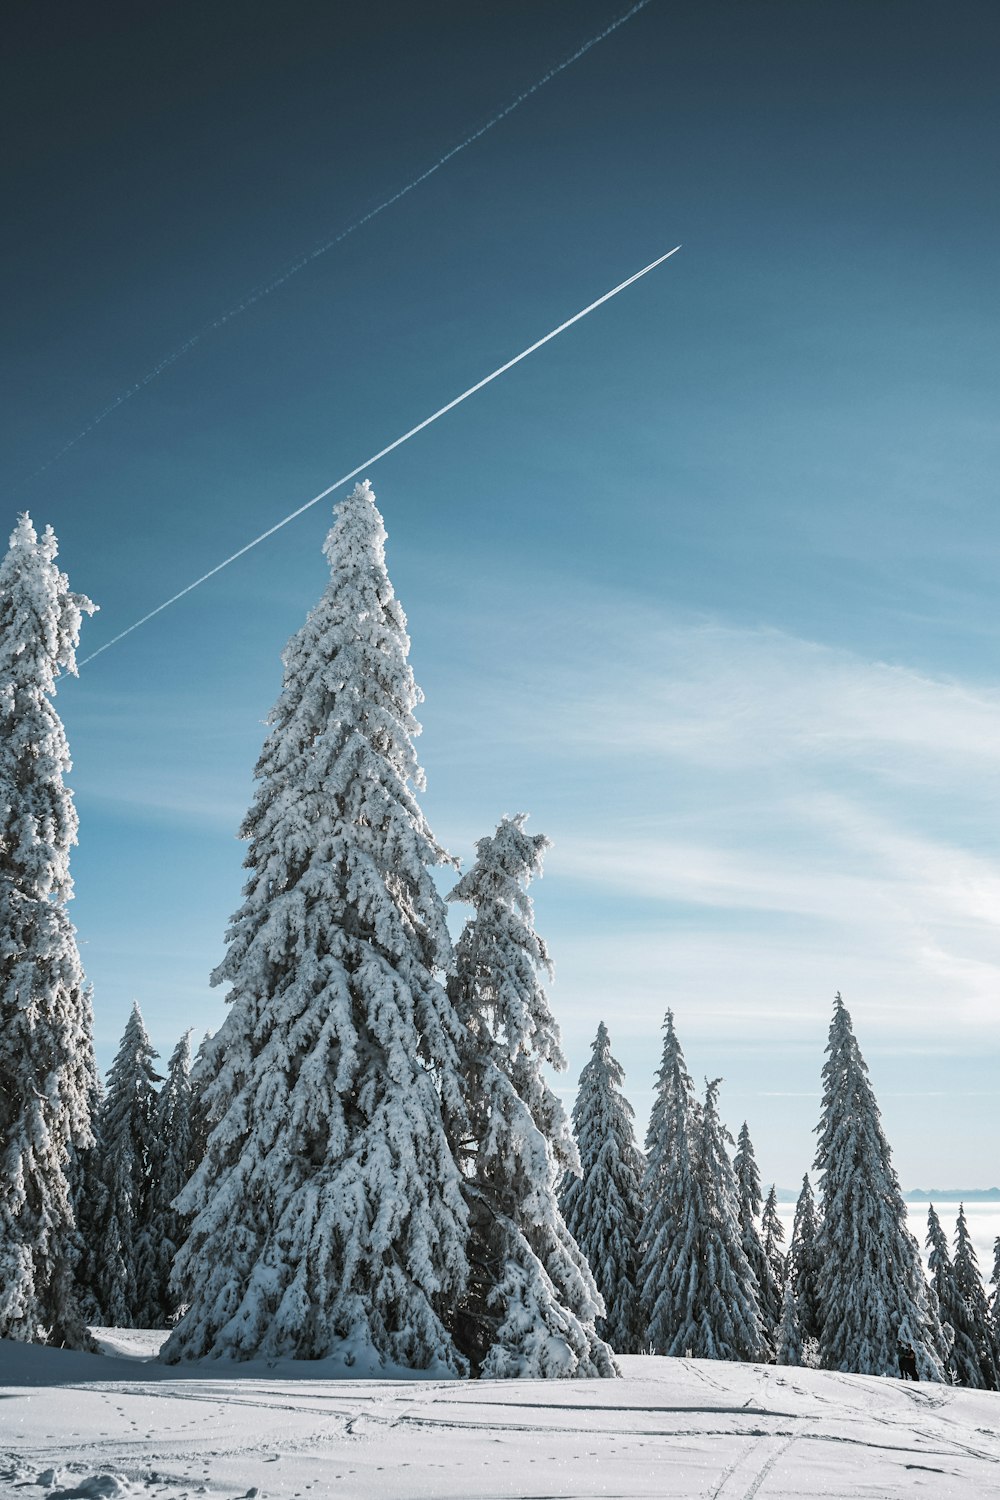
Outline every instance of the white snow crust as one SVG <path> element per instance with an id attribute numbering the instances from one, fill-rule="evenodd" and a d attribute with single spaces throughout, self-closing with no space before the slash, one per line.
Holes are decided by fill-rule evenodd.
<path id="1" fill-rule="evenodd" d="M 1000 1495 L 1000 1394 L 764 1365 L 621 1356 L 621 1381 L 358 1380 L 326 1378 L 322 1362 L 168 1367 L 136 1358 L 155 1354 L 162 1332 L 97 1330 L 100 1346 L 132 1357 L 99 1356 L 0 1341 L 0 1496 L 28 1499 L 121 1497 L 292 1500 L 335 1495 L 341 1500 L 498 1500 L 503 1497 L 585 1500 L 598 1496 L 738 1500 L 914 1500 L 985 1500 Z"/>

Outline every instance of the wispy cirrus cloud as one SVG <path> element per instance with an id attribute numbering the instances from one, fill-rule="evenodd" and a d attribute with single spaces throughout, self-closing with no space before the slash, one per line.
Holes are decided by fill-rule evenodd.
<path id="1" fill-rule="evenodd" d="M 505 787 L 508 765 L 530 764 L 531 810 L 554 839 L 540 904 L 553 922 L 559 996 L 573 996 L 565 1031 L 571 1054 L 583 1056 L 584 1033 L 612 1008 L 619 1029 L 644 1051 L 667 1003 L 686 1011 L 690 1030 L 777 1039 L 786 1047 L 824 1036 L 830 998 L 838 986 L 856 1004 L 867 1044 L 923 1055 L 948 1015 L 944 1052 L 1000 1043 L 1000 846 L 990 830 L 1000 824 L 1000 684 L 938 676 L 918 666 L 877 660 L 781 631 L 676 615 L 602 592 L 527 608 L 492 647 L 501 676 L 468 675 L 452 748 Z M 587 911 L 586 931 L 563 909 L 568 898 L 548 894 L 571 887 Z M 451 841 L 462 851 L 475 837 L 471 824 Z M 580 797 L 590 797 L 590 816 L 580 817 Z"/>

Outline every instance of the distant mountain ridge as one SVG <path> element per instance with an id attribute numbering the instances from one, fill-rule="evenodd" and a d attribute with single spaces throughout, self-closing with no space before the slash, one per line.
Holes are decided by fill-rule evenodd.
<path id="1" fill-rule="evenodd" d="M 1000 1188 L 992 1187 L 987 1189 L 945 1189 L 935 1188 L 928 1190 L 915 1188 L 905 1193 L 904 1197 L 907 1202 L 963 1202 L 967 1203 L 980 1202 L 1000 1202 Z"/>

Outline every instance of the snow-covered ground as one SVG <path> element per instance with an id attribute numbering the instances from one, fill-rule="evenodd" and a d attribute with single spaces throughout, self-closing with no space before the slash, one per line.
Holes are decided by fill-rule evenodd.
<path id="1" fill-rule="evenodd" d="M 759 1366 L 633 1357 L 621 1360 L 625 1378 L 619 1381 L 515 1382 L 367 1381 L 317 1378 L 315 1365 L 174 1370 L 137 1360 L 162 1336 L 106 1332 L 105 1345 L 133 1356 L 89 1356 L 0 1342 L 0 1494 L 4 1500 L 112 1496 L 293 1500 L 332 1496 L 363 1500 L 484 1500 L 484 1496 L 587 1500 L 591 1497 L 696 1497 L 700 1500 L 829 1500 L 1000 1496 L 1000 1395 L 863 1377 Z"/>

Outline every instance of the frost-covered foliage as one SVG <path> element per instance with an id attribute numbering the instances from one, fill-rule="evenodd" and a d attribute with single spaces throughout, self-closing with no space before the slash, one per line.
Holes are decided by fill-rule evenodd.
<path id="1" fill-rule="evenodd" d="M 98 1123 L 98 1227 L 93 1259 L 96 1270 L 95 1296 L 107 1325 L 121 1327 L 149 1327 L 149 1286 L 145 1283 L 149 1257 L 145 1248 L 150 1208 L 151 1163 L 157 1075 L 152 1060 L 157 1057 L 144 1026 L 138 1004 L 134 1002 L 116 1058 L 109 1073 Z"/>
<path id="2" fill-rule="evenodd" d="M 964 1211 L 964 1204 L 960 1204 L 957 1221 L 953 1264 L 956 1289 L 968 1312 L 975 1367 L 967 1373 L 978 1378 L 963 1379 L 961 1383 L 987 1390 L 998 1390 L 998 1372 L 990 1325 L 990 1311 L 980 1274 L 975 1250 L 970 1237 Z"/>
<path id="3" fill-rule="evenodd" d="M 643 1218 L 642 1183 L 644 1161 L 636 1145 L 633 1130 L 634 1111 L 622 1092 L 624 1072 L 612 1053 L 607 1027 L 601 1021 L 590 1057 L 580 1076 L 579 1090 L 572 1114 L 573 1129 L 579 1153 L 582 1176 L 565 1178 L 560 1199 L 565 1222 L 591 1267 L 606 1308 L 605 1318 L 598 1324 L 600 1332 L 615 1351 L 628 1354 L 641 1352 L 645 1342 L 637 1289 L 639 1242 Z"/>
<path id="4" fill-rule="evenodd" d="M 0 569 L 0 1337 L 86 1347 L 89 1343 L 74 1283 L 82 1251 L 73 1203 L 82 1189 L 82 1156 L 93 1142 L 90 1112 L 97 1078 L 92 1045 L 92 1007 L 66 905 L 73 895 L 68 856 L 77 836 L 77 817 L 64 776 L 72 768 L 65 733 L 52 701 L 61 672 L 76 674 L 75 654 L 82 616 L 96 608 L 86 597 L 70 592 L 66 576 L 56 567 L 57 540 L 49 527 L 39 540 L 27 514 L 20 516 Z"/>
<path id="5" fill-rule="evenodd" d="M 821 1308 L 818 1284 L 819 1271 L 818 1224 L 814 1197 L 808 1174 L 804 1174 L 794 1216 L 792 1233 L 786 1263 L 786 1281 L 791 1283 L 794 1291 L 795 1307 L 803 1344 L 818 1340 L 821 1328 Z"/>
<path id="6" fill-rule="evenodd" d="M 137 1325 L 150 1328 L 167 1327 L 173 1320 L 178 1302 L 170 1287 L 172 1262 L 186 1235 L 186 1221 L 172 1205 L 193 1171 L 191 1106 L 192 1102 L 190 1032 L 184 1033 L 171 1055 L 166 1078 L 155 1101 L 149 1150 L 149 1185 L 146 1215 L 137 1247 L 139 1309 Z"/>
<path id="7" fill-rule="evenodd" d="M 737 1149 L 733 1161 L 737 1190 L 738 1219 L 742 1245 L 756 1284 L 758 1304 L 766 1336 L 771 1346 L 775 1347 L 778 1325 L 782 1315 L 782 1281 L 776 1277 L 771 1257 L 767 1254 L 758 1224 L 762 1203 L 759 1174 L 748 1126 L 745 1120 L 737 1137 Z"/>
<path id="8" fill-rule="evenodd" d="M 821 1217 L 818 1289 L 822 1311 L 821 1356 L 825 1369 L 892 1376 L 898 1374 L 897 1341 L 902 1336 L 914 1347 L 921 1379 L 942 1380 L 947 1344 L 924 1277 L 917 1243 L 906 1227 L 906 1209 L 866 1067 L 852 1029 L 850 1015 L 837 994 L 823 1073 L 823 1097 L 815 1166 L 821 1181 Z"/>
<path id="9" fill-rule="evenodd" d="M 689 1180 L 683 1202 L 681 1223 L 676 1228 L 668 1256 L 673 1297 L 674 1333 L 665 1353 L 682 1356 L 688 1349 L 695 1358 L 750 1360 L 765 1358 L 769 1349 L 760 1313 L 753 1274 L 743 1249 L 738 1213 L 738 1188 L 726 1145 L 733 1141 L 718 1115 L 718 1080 L 709 1081 L 694 1140 Z"/>
<path id="10" fill-rule="evenodd" d="M 502 819 L 494 835 L 478 841 L 476 862 L 447 898 L 475 908 L 457 943 L 452 995 L 468 1033 L 464 1051 L 467 1109 L 461 1150 L 467 1163 L 465 1185 L 470 1211 L 472 1277 L 461 1320 L 462 1343 L 487 1377 L 612 1376 L 618 1373 L 610 1351 L 595 1332 L 594 1321 L 606 1311 L 587 1263 L 566 1227 L 557 1200 L 557 1185 L 566 1172 L 579 1172 L 577 1152 L 562 1105 L 544 1077 L 544 1067 L 565 1068 L 558 1029 L 539 975 L 552 973 L 545 945 L 534 929 L 532 904 L 524 887 L 539 871 L 548 839 L 524 832 L 525 814 Z"/>
<path id="11" fill-rule="evenodd" d="M 332 573 L 327 590 L 284 652 L 284 682 L 256 770 L 257 792 L 241 830 L 249 845 L 243 903 L 231 921 L 228 953 L 212 978 L 231 984 L 231 1010 L 199 1065 L 211 1127 L 205 1156 L 178 1202 L 179 1212 L 195 1214 L 176 1266 L 177 1292 L 189 1306 L 164 1349 L 168 1362 L 205 1356 L 379 1359 L 410 1368 L 464 1369 L 447 1325 L 466 1283 L 467 1211 L 443 1116 L 463 1106 L 456 1051 L 462 1028 L 435 973 L 448 970 L 452 956 L 445 911 L 429 869 L 448 861 L 415 800 L 423 781 L 413 743 L 419 694 L 409 664 L 405 618 L 385 571 L 383 523 L 367 481 L 338 506 L 325 546 Z"/>

